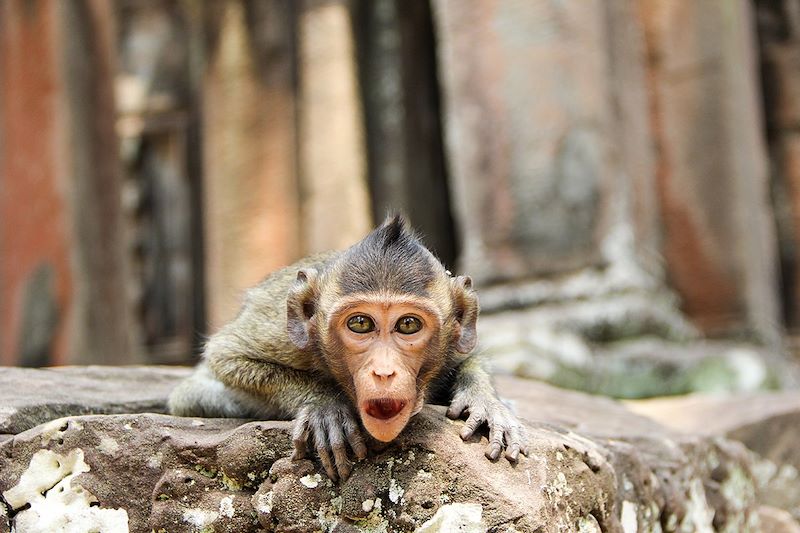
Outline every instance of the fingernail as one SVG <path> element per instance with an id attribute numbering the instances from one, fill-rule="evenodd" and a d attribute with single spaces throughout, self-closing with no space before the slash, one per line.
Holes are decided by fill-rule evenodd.
<path id="1" fill-rule="evenodd" d="M 500 449 L 496 445 L 492 445 L 485 453 L 485 456 L 489 459 L 493 461 L 497 459 L 499 455 Z"/>

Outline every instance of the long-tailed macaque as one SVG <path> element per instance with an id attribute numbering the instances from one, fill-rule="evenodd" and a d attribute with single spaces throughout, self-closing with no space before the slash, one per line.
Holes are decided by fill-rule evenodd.
<path id="1" fill-rule="evenodd" d="M 412 233 L 403 218 L 396 215 L 347 250 L 310 257 L 274 273 L 248 292 L 239 316 L 210 338 L 195 374 L 176 388 L 169 400 L 170 411 L 175 415 L 296 420 L 293 438 L 295 459 L 305 457 L 308 444 L 314 447 L 329 477 L 347 479 L 352 466 L 347 447 L 361 460 L 367 454 L 361 427 L 377 440 L 387 442 L 395 438 L 426 402 L 449 403 L 447 417 L 456 418 L 469 414 L 460 436 L 466 440 L 485 422 L 489 428 L 488 458 L 496 461 L 505 447 L 505 457 L 514 463 L 527 450 L 522 426 L 497 396 L 488 375 L 472 351 L 477 341 L 478 300 L 468 276 L 452 276 Z"/>

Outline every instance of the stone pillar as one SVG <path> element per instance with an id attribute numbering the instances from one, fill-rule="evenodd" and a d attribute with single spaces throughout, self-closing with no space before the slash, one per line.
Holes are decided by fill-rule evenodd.
<path id="1" fill-rule="evenodd" d="M 209 46 L 206 52 L 207 69 L 204 80 L 203 121 L 205 221 L 206 241 L 207 310 L 212 329 L 231 319 L 239 309 L 242 290 L 257 283 L 270 272 L 295 260 L 302 254 L 299 194 L 297 180 L 295 73 L 294 3 L 289 1 L 248 2 L 240 0 L 226 0 L 205 5 Z"/>
<path id="2" fill-rule="evenodd" d="M 299 76 L 300 82 L 299 133 L 302 197 L 303 240 L 305 251 L 310 253 L 345 248 L 359 239 L 371 229 L 372 221 L 366 178 L 366 160 L 362 113 L 358 90 L 356 62 L 349 2 L 345 0 L 310 0 L 303 2 L 299 20 Z"/>
<path id="3" fill-rule="evenodd" d="M 743 2 L 641 2 L 634 0 L 559 2 L 552 0 L 436 0 L 433 5 L 437 23 L 447 142 L 457 220 L 464 237 L 459 269 L 476 277 L 483 311 L 479 325 L 482 350 L 498 369 L 597 392 L 628 397 L 719 388 L 747 388 L 769 384 L 768 356 L 750 347 L 686 343 L 697 338 L 697 331 L 682 312 L 669 284 L 673 282 L 691 310 L 701 292 L 728 279 L 736 281 L 718 294 L 729 312 L 727 326 L 746 326 L 773 343 L 776 338 L 771 239 L 767 218 L 763 157 L 757 131 L 759 120 L 746 54 L 749 43 Z M 680 215 L 688 204 L 692 216 L 709 218 L 717 233 L 689 234 L 699 246 L 691 251 L 681 248 Z M 684 285 L 686 275 L 713 250 L 727 269 L 694 270 L 705 286 Z M 711 41 L 710 62 L 693 61 L 665 75 L 663 62 L 702 55 L 706 41 Z M 661 11 L 653 20 L 669 29 L 670 41 L 655 39 L 648 9 Z M 682 81 L 697 78 L 708 83 L 682 85 Z M 705 327 L 702 313 L 690 315 Z M 666 270 L 658 253 L 667 252 Z"/>
<path id="4" fill-rule="evenodd" d="M 70 229 L 74 236 L 71 258 L 75 283 L 75 301 L 70 363 L 122 364 L 135 362 L 125 281 L 124 246 L 121 205 L 121 169 L 119 157 L 119 143 L 114 127 L 116 112 L 113 93 L 116 55 L 113 5 L 101 0 L 57 2 L 61 24 L 59 28 L 59 61 L 65 86 L 62 104 L 66 112 L 60 156 L 64 167 L 58 170 L 66 173 L 71 219 Z"/>
<path id="5" fill-rule="evenodd" d="M 800 330 L 800 6 L 797 2 L 786 0 L 776 2 L 760 0 L 756 3 L 759 35 L 766 120 L 772 171 L 773 201 L 776 206 L 776 215 L 779 234 L 784 320 L 797 345 L 797 335 Z"/>
<path id="6" fill-rule="evenodd" d="M 26 2 L 14 0 L 0 4 L 0 69 L 4 81 L 0 86 L 0 129 L 3 140 L 0 174 L 0 215 L 4 221 L 0 233 L 0 325 L 1 335 L 0 362 L 5 364 L 102 363 L 131 362 L 131 342 L 124 282 L 120 212 L 118 146 L 114 130 L 113 79 L 113 19 L 110 5 L 102 1 Z"/>
<path id="7" fill-rule="evenodd" d="M 447 265 L 453 265 L 456 250 L 443 149 L 435 56 L 435 44 L 429 3 L 422 1 L 388 0 L 361 0 L 357 2 L 355 28 L 357 33 L 361 88 L 365 118 L 370 188 L 374 218 L 379 221 L 391 210 L 400 210 L 408 216 L 414 228 L 420 232 L 426 245 Z"/>
<path id="8" fill-rule="evenodd" d="M 658 264 L 651 259 L 658 242 L 652 155 L 648 146 L 642 39 L 629 0 L 565 3 L 545 1 L 439 0 L 434 3 L 438 23 L 448 151 L 457 218 L 463 235 L 460 269 L 471 274 L 482 287 L 488 308 L 534 304 L 542 291 L 520 290 L 520 284 L 532 287 L 540 280 L 556 274 L 587 272 L 613 273 L 607 279 L 626 286 L 648 288 L 660 285 Z M 508 283 L 515 283 L 513 293 L 502 290 Z M 495 297 L 492 286 L 501 290 Z"/>
<path id="9" fill-rule="evenodd" d="M 752 6 L 746 0 L 695 2 L 644 1 L 639 8 L 647 39 L 653 133 L 659 155 L 657 176 L 664 223 L 664 254 L 671 283 L 680 294 L 686 313 L 709 335 L 753 333 L 772 346 L 778 346 L 780 338 L 777 298 L 775 234 L 771 218 L 766 153 L 762 133 L 762 121 Z"/>
<path id="10" fill-rule="evenodd" d="M 64 157 L 59 148 L 61 123 L 57 112 L 65 87 L 59 65 L 60 33 L 57 3 L 30 4 L 22 1 L 0 2 L 0 220 L 0 298 L 0 364 L 40 365 L 54 359 L 64 361 L 68 352 L 69 336 L 67 327 L 74 302 L 72 273 L 69 252 L 72 235 L 68 230 L 69 219 L 66 178 L 58 170 Z M 32 334 L 24 324 L 37 317 L 47 317 L 40 324 L 35 348 L 26 346 Z M 21 352 L 29 355 L 24 359 L 20 357 Z"/>

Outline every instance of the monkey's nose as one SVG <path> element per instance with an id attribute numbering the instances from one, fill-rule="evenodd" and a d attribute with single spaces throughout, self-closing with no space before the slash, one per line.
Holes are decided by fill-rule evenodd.
<path id="1" fill-rule="evenodd" d="M 375 377 L 380 381 L 390 381 L 396 374 L 395 370 L 385 369 L 374 369 L 372 372 Z"/>

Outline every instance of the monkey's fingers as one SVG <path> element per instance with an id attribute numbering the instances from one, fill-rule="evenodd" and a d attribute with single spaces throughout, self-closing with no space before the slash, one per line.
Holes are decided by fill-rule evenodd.
<path id="1" fill-rule="evenodd" d="M 348 442 L 356 457 L 360 460 L 366 459 L 367 453 L 367 448 L 360 431 L 357 427 L 349 428 L 347 435 Z"/>
<path id="2" fill-rule="evenodd" d="M 307 454 L 307 443 L 309 435 L 308 427 L 305 421 L 298 420 L 295 425 L 292 437 L 294 449 L 293 455 L 290 457 L 293 461 L 305 458 Z"/>
<path id="3" fill-rule="evenodd" d="M 504 430 L 496 425 L 490 425 L 489 444 L 484 455 L 489 459 L 493 461 L 498 459 L 502 450 L 503 443 Z"/>
<path id="4" fill-rule="evenodd" d="M 461 417 L 468 406 L 467 401 L 461 398 L 457 397 L 453 399 L 453 400 L 446 413 L 446 416 L 451 419 L 457 419 Z"/>
<path id="5" fill-rule="evenodd" d="M 523 433 L 520 427 L 512 426 L 506 430 L 505 435 L 507 446 L 505 456 L 510 462 L 514 463 L 518 461 L 519 457 L 519 452 L 526 456 L 528 455 L 527 447 L 524 443 Z"/>
<path id="6" fill-rule="evenodd" d="M 505 456 L 509 462 L 517 463 L 520 450 L 520 445 L 516 443 L 509 445 L 506 451 Z"/>
<path id="7" fill-rule="evenodd" d="M 337 481 L 338 479 L 337 472 L 331 459 L 329 451 L 327 447 L 323 447 L 321 448 L 317 448 L 317 453 L 324 468 L 329 478 L 333 481 Z"/>
<path id="8" fill-rule="evenodd" d="M 345 444 L 344 442 L 332 446 L 335 464 L 339 478 L 344 481 L 348 478 L 352 470 L 353 463 L 350 460 L 348 456 Z"/>
<path id="9" fill-rule="evenodd" d="M 348 457 L 345 442 L 345 438 L 340 424 L 337 420 L 326 419 L 325 425 L 327 433 L 327 437 L 328 443 L 333 453 L 333 457 L 338 476 L 342 481 L 348 478 L 352 468 L 352 464 Z"/>
<path id="10" fill-rule="evenodd" d="M 330 456 L 327 439 L 320 427 L 315 433 L 315 445 L 317 454 L 327 475 L 332 481 L 336 481 L 338 479 L 336 470 Z"/>
<path id="11" fill-rule="evenodd" d="M 482 410 L 474 410 L 469 416 L 465 423 L 465 424 L 460 433 L 460 437 L 465 440 L 471 437 L 474 433 L 486 420 L 486 416 Z"/>

